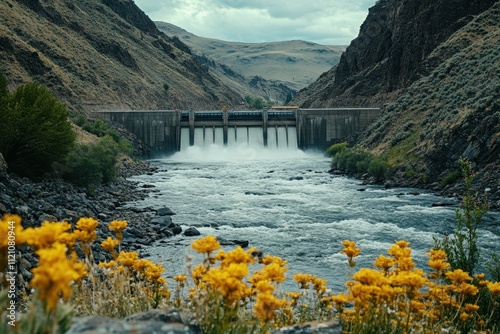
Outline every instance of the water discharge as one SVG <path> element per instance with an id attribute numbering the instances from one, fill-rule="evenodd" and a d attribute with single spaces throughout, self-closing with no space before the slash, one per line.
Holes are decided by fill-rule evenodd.
<path id="1" fill-rule="evenodd" d="M 455 226 L 454 206 L 432 208 L 432 203 L 446 201 L 459 203 L 451 199 L 444 199 L 418 189 L 419 196 L 411 194 L 415 189 L 398 188 L 386 189 L 380 186 L 364 186 L 356 179 L 328 174 L 330 161 L 319 153 L 306 153 L 291 146 L 278 146 L 284 141 L 278 137 L 278 145 L 265 148 L 261 145 L 242 140 L 238 131 L 237 139 L 226 147 L 214 142 L 201 142 L 194 146 L 184 148 L 172 157 L 150 161 L 160 168 L 154 175 L 135 176 L 132 180 L 155 185 L 158 191 L 145 200 L 129 205 L 156 208 L 168 205 L 176 214 L 172 220 L 185 228 L 193 225 L 204 235 L 215 235 L 227 239 L 247 240 L 265 253 L 279 256 L 289 261 L 288 281 L 284 289 L 295 288 L 291 276 L 298 272 L 308 272 L 328 280 L 328 286 L 337 292 L 344 290 L 344 284 L 349 272 L 344 255 L 340 253 L 342 240 L 349 239 L 357 242 L 362 251 L 358 259 L 358 266 L 372 267 L 373 260 L 380 254 L 385 254 L 391 243 L 403 239 L 410 242 L 416 262 L 427 271 L 425 254 L 433 244 L 433 236 L 452 233 Z M 163 261 L 171 276 L 185 271 L 185 254 L 194 254 L 188 247 L 192 239 L 183 237 L 173 237 L 166 243 L 159 243 L 147 250 L 153 259 Z M 498 223 L 500 214 L 488 213 L 483 226 L 479 231 L 481 248 L 486 256 L 493 251 L 498 252 L 500 241 Z"/>

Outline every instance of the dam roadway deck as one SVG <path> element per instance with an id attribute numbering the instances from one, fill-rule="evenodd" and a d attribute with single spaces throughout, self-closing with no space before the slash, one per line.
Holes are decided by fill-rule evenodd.
<path id="1" fill-rule="evenodd" d="M 325 150 L 332 144 L 362 130 L 380 114 L 380 108 L 327 108 L 323 109 L 299 109 L 282 111 L 274 110 L 267 110 L 257 111 L 253 110 L 241 111 L 224 110 L 216 111 L 191 111 L 169 110 L 123 110 L 94 112 L 97 117 L 106 121 L 121 124 L 135 135 L 150 148 L 150 155 L 165 154 L 171 154 L 180 150 L 181 144 L 181 132 L 183 128 L 189 129 L 189 145 L 194 145 L 195 128 L 206 128 L 218 129 L 222 128 L 224 146 L 228 143 L 228 129 L 245 127 L 249 128 L 262 127 L 263 144 L 267 146 L 269 129 L 284 127 L 288 136 L 288 131 L 296 131 L 297 147 L 303 150 Z"/>

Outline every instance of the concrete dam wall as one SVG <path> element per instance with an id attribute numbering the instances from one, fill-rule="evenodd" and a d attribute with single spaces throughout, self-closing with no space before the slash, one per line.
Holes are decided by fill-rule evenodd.
<path id="1" fill-rule="evenodd" d="M 167 110 L 101 111 L 95 113 L 97 117 L 106 121 L 120 124 L 133 133 L 145 144 L 150 148 L 149 156 L 172 154 L 180 150 L 181 146 L 181 129 L 189 129 L 189 145 L 194 145 L 195 128 L 207 128 L 222 128 L 224 146 L 228 143 L 228 128 L 244 127 L 261 128 L 263 141 L 263 145 L 267 146 L 268 133 L 279 127 L 286 127 L 288 134 L 288 127 L 295 128 L 298 148 L 304 150 L 325 150 L 332 144 L 340 141 L 348 136 L 360 131 L 376 118 L 381 110 L 377 108 L 336 108 L 334 109 L 298 109 L 290 111 L 275 111 L 271 110 L 257 111 L 191 111 Z M 184 142 L 182 146 L 187 146 Z"/>

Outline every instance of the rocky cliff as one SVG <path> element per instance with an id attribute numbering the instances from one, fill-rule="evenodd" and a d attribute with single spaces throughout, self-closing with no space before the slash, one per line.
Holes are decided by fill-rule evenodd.
<path id="1" fill-rule="evenodd" d="M 418 79 L 429 74 L 430 69 L 423 65 L 430 54 L 453 34 L 466 25 L 477 15 L 491 7 L 496 2 L 492 0 L 455 0 L 451 1 L 441 0 L 436 1 L 428 0 L 379 0 L 369 11 L 367 18 L 360 28 L 359 36 L 353 40 L 341 57 L 338 65 L 322 75 L 315 83 L 300 91 L 295 101 L 303 107 L 342 106 L 382 106 Z"/>
<path id="2" fill-rule="evenodd" d="M 205 67 L 191 55 L 190 49 L 177 38 L 168 36 L 158 30 L 153 22 L 130 0 L 91 0 L 87 1 L 67 0 L 5 0 L 0 3 L 0 56 L 1 66 L 12 88 L 29 81 L 36 81 L 46 86 L 72 110 L 91 111 L 101 109 L 169 109 L 175 106 L 182 108 L 200 108 L 214 109 L 224 105 L 232 105 L 240 102 L 242 97 L 209 73 Z"/>

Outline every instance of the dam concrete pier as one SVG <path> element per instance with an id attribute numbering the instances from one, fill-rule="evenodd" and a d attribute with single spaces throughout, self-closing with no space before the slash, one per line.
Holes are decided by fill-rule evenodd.
<path id="1" fill-rule="evenodd" d="M 285 145 L 278 142 L 278 133 L 285 135 L 280 137 L 289 145 L 289 138 L 293 137 L 297 141 L 296 146 L 303 150 L 325 150 L 332 144 L 340 141 L 348 136 L 360 131 L 375 119 L 380 113 L 380 108 L 327 108 L 323 109 L 261 110 L 234 111 L 230 110 L 211 111 L 149 110 L 130 110 L 104 111 L 94 112 L 97 117 L 106 121 L 120 124 L 133 133 L 145 144 L 150 148 L 150 156 L 161 154 L 172 154 L 180 150 L 183 145 L 195 146 L 195 133 L 202 136 L 204 141 L 217 143 L 216 133 L 222 132 L 222 139 L 221 144 L 227 145 L 233 138 L 230 132 L 234 132 L 234 140 L 237 140 L 237 131 L 249 133 L 257 133 L 262 142 L 263 146 L 271 146 Z M 190 132 L 187 137 L 180 134 L 186 131 Z"/>

